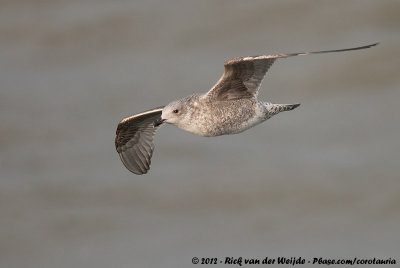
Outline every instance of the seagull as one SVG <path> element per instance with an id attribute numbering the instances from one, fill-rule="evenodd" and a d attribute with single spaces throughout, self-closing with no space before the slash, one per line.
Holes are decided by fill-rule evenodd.
<path id="1" fill-rule="evenodd" d="M 222 135 L 237 134 L 265 121 L 280 112 L 293 110 L 301 104 L 275 104 L 258 100 L 257 96 L 261 83 L 267 72 L 276 59 L 296 56 L 366 49 L 377 45 L 378 43 L 352 48 L 310 52 L 266 55 L 236 58 L 226 61 L 224 65 L 225 69 L 221 79 L 205 94 L 194 94 L 172 102 L 166 105 L 142 112 L 123 119 L 118 125 L 116 132 L 115 145 L 121 160 L 128 170 L 139 175 L 147 173 L 150 168 L 151 160 L 154 148 L 153 137 L 158 128 L 164 123 L 172 124 L 186 131 L 200 136 L 211 137 Z"/>

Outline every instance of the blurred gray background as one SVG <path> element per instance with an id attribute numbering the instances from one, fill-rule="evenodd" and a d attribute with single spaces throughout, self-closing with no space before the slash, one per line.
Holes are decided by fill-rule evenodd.
<path id="1" fill-rule="evenodd" d="M 400 1 L 180 1 L 8 0 L 2 0 L 0 7 L 0 267 L 189 267 L 192 257 L 275 257 L 279 256 L 328 257 L 361 257 L 400 258 L 400 118 L 399 114 L 400 86 Z M 123 117 L 162 105 L 195 92 L 205 92 L 220 78 L 225 60 L 239 56 L 345 48 L 370 44 L 379 41 L 379 46 L 365 50 L 278 60 L 270 70 L 260 90 L 259 99 L 280 103 L 303 103 L 296 111 L 281 114 L 266 122 L 239 135 L 210 138 L 199 137 L 170 126 L 162 127 L 155 137 L 156 147 L 150 172 L 143 176 L 136 176 L 125 169 L 115 151 L 114 140 L 116 126 Z"/>

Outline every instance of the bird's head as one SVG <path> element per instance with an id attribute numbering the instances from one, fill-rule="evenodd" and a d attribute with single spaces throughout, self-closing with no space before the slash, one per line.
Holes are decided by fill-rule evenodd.
<path id="1" fill-rule="evenodd" d="M 173 124 L 179 126 L 179 123 L 184 119 L 186 112 L 186 108 L 184 104 L 184 101 L 180 100 L 178 100 L 168 104 L 168 105 L 163 108 L 161 118 L 157 120 L 154 124 L 155 126 L 159 126 L 163 123 L 168 123 Z"/>

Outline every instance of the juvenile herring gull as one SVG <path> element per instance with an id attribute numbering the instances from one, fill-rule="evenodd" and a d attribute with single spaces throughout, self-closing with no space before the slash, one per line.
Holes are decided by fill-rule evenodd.
<path id="1" fill-rule="evenodd" d="M 225 69 L 224 73 L 218 82 L 205 94 L 194 94 L 172 102 L 167 105 L 149 110 L 123 119 L 119 124 L 116 131 L 115 145 L 120 158 L 127 169 L 136 174 L 145 174 L 150 168 L 151 159 L 154 147 L 153 137 L 157 129 L 164 123 L 169 123 L 189 132 L 202 136 L 212 137 L 222 135 L 239 133 L 265 121 L 278 113 L 295 109 L 301 104 L 275 104 L 258 100 L 257 95 L 262 81 L 267 71 L 276 59 L 304 55 L 337 52 L 365 49 L 379 44 L 375 43 L 370 45 L 345 49 L 299 53 L 280 54 L 245 57 L 241 57 L 226 61 L 224 65 Z"/>

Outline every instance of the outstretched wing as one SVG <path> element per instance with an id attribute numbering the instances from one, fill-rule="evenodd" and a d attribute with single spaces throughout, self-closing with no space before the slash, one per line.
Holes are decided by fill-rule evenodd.
<path id="1" fill-rule="evenodd" d="M 267 72 L 276 59 L 303 55 L 327 53 L 364 49 L 377 45 L 378 43 L 370 45 L 352 48 L 344 49 L 322 51 L 284 54 L 267 55 L 248 57 L 241 57 L 226 61 L 224 65 L 225 69 L 224 73 L 220 79 L 206 95 L 209 98 L 213 100 L 227 100 L 243 98 L 251 98 L 256 97 L 261 83 Z"/>
<path id="2" fill-rule="evenodd" d="M 154 122 L 161 117 L 163 107 L 159 107 L 125 118 L 119 123 L 116 131 L 115 144 L 116 148 L 121 160 L 127 169 L 134 173 L 139 175 L 147 173 L 150 168 L 151 159 L 154 148 L 153 139 L 155 132 L 158 128 L 154 126 Z"/>

